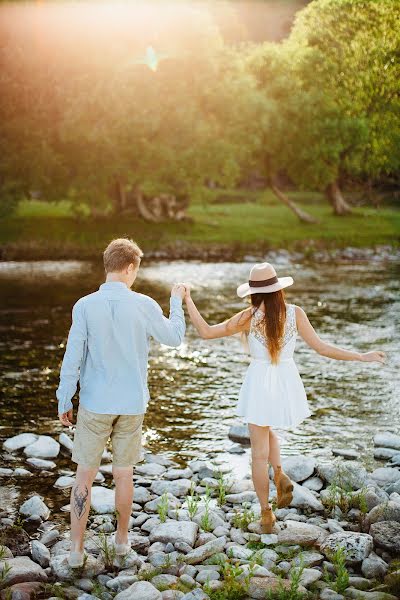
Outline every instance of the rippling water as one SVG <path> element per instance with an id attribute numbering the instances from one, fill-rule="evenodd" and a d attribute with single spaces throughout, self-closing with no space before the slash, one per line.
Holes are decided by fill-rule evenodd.
<path id="1" fill-rule="evenodd" d="M 283 433 L 283 450 L 286 454 L 304 452 L 327 458 L 332 447 L 350 447 L 358 450 L 366 462 L 371 459 L 372 438 L 376 430 L 398 431 L 400 420 L 399 330 L 400 326 L 400 264 L 295 264 L 284 259 L 277 265 L 278 275 L 292 274 L 296 285 L 288 290 L 287 301 L 302 305 L 321 337 L 333 343 L 363 351 L 374 348 L 386 351 L 389 359 L 385 365 L 331 361 L 317 355 L 300 340 L 297 345 L 296 360 L 308 394 L 312 417 L 295 430 Z M 55 435 L 63 429 L 57 419 L 55 396 L 60 364 L 69 327 L 71 307 L 78 297 L 97 289 L 103 275 L 101 266 L 86 262 L 49 262 L 0 263 L 1 310 L 0 314 L 1 382 L 2 383 L 0 440 L 24 431 Z M 151 399 L 145 423 L 145 443 L 151 450 L 165 452 L 182 460 L 195 456 L 212 456 L 228 462 L 239 471 L 247 469 L 247 458 L 227 454 L 229 425 L 236 420 L 234 411 L 240 385 L 248 360 L 237 337 L 214 340 L 200 340 L 190 325 L 184 344 L 178 349 L 154 346 L 151 352 L 149 375 Z M 142 266 L 136 289 L 155 297 L 167 310 L 170 285 L 176 281 L 190 281 L 194 287 L 193 296 L 204 316 L 211 324 L 221 321 L 245 306 L 235 293 L 237 284 L 247 279 L 250 263 L 207 263 L 178 261 L 170 263 L 154 263 Z M 8 490 L 3 502 L 14 503 L 21 488 L 16 486 Z M 2 466 L 24 466 L 23 454 L 11 462 L 3 453 Z M 66 496 L 64 492 L 53 492 L 53 500 L 57 505 L 57 493 Z M 70 469 L 68 459 L 60 465 Z M 36 491 L 40 491 L 40 482 L 35 480 Z M 23 492 L 32 485 L 23 483 Z M 50 481 L 42 486 L 48 490 Z"/>

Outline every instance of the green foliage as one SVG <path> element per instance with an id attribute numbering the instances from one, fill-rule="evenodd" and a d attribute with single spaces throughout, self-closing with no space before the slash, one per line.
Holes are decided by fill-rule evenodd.
<path id="1" fill-rule="evenodd" d="M 211 495 L 211 491 L 208 485 L 206 485 L 206 491 L 204 499 L 204 510 L 200 520 L 200 526 L 204 531 L 208 532 L 212 531 L 214 527 L 213 528 L 212 522 L 210 518 L 210 509 Z"/>
<path id="2" fill-rule="evenodd" d="M 168 514 L 169 506 L 169 501 L 168 496 L 166 492 L 164 492 L 160 498 L 160 500 L 157 506 L 157 510 L 161 523 L 165 523 Z"/>
<path id="3" fill-rule="evenodd" d="M 294 565 L 289 572 L 290 586 L 286 586 L 283 580 L 279 581 L 277 587 L 273 590 L 269 590 L 266 595 L 267 600 L 301 600 L 306 596 L 299 590 L 301 583 L 301 578 L 305 567 L 303 561 L 300 559 L 299 565 Z"/>
<path id="4" fill-rule="evenodd" d="M 334 553 L 330 554 L 329 558 L 334 566 L 334 579 L 329 572 L 325 570 L 324 577 L 326 582 L 329 583 L 331 588 L 335 590 L 339 594 L 343 594 L 349 585 L 349 573 L 346 567 L 346 553 L 344 548 L 340 546 Z"/>
<path id="5" fill-rule="evenodd" d="M 11 567 L 6 561 L 0 571 L 0 584 L 1 584 L 6 581 L 7 576 L 11 570 Z"/>
<path id="6" fill-rule="evenodd" d="M 93 538 L 100 552 L 104 562 L 105 566 L 110 570 L 114 568 L 114 562 L 116 558 L 116 552 L 115 545 L 109 542 L 109 538 L 104 532 L 100 532 L 98 538 Z"/>
<path id="7" fill-rule="evenodd" d="M 243 504 L 243 511 L 235 510 L 235 514 L 233 516 L 232 521 L 232 525 L 237 528 L 239 528 L 246 531 L 250 523 L 256 520 L 255 514 L 248 504 Z"/>
<path id="8" fill-rule="evenodd" d="M 222 587 L 216 590 L 212 590 L 209 585 L 205 584 L 204 589 L 205 593 L 210 597 L 210 600 L 243 600 L 247 595 L 249 580 L 249 576 L 243 577 L 243 568 L 230 559 L 227 560 L 221 563 Z"/>
<path id="9" fill-rule="evenodd" d="M 219 506 L 223 506 L 226 501 L 226 496 L 232 486 L 232 483 L 229 483 L 225 475 L 221 470 L 218 474 L 218 480 L 217 478 L 218 483 L 217 492 L 217 502 Z"/>
<path id="10" fill-rule="evenodd" d="M 200 496 L 196 494 L 195 489 L 195 484 L 192 482 L 189 494 L 186 499 L 187 509 L 191 520 L 193 520 L 194 516 L 197 514 L 199 506 L 200 498 Z"/>

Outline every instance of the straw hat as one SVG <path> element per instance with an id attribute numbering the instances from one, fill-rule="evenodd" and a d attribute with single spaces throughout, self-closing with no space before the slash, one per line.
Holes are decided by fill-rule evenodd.
<path id="1" fill-rule="evenodd" d="M 243 298 L 248 295 L 259 293 L 271 293 L 285 288 L 292 285 L 294 282 L 291 276 L 278 278 L 274 267 L 268 263 L 261 263 L 253 266 L 250 272 L 248 283 L 244 283 L 237 288 L 237 293 L 240 298 Z"/>

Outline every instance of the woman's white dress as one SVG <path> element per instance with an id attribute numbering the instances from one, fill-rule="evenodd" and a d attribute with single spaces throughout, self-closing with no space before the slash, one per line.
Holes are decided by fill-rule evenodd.
<path id="1" fill-rule="evenodd" d="M 311 414 L 309 408 L 303 384 L 293 357 L 297 335 L 295 305 L 288 304 L 286 308 L 286 320 L 282 346 L 277 365 L 272 364 L 261 324 L 264 314 L 260 309 L 256 310 L 252 317 L 248 339 L 251 361 L 246 373 L 240 392 L 237 408 L 237 415 L 243 417 L 245 422 L 263 426 L 270 426 L 280 428 L 292 428 L 298 425 Z"/>

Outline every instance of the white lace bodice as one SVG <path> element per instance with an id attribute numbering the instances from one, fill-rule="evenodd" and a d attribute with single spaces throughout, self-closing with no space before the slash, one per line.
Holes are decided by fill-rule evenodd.
<path id="1" fill-rule="evenodd" d="M 254 313 L 251 320 L 250 330 L 248 338 L 248 343 L 251 357 L 266 360 L 271 360 L 267 346 L 267 342 L 261 324 L 264 314 L 259 308 Z M 288 304 L 286 307 L 286 320 L 282 343 L 282 347 L 279 358 L 281 360 L 292 358 L 294 352 L 297 333 L 295 305 Z"/>

